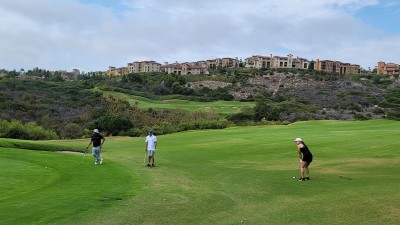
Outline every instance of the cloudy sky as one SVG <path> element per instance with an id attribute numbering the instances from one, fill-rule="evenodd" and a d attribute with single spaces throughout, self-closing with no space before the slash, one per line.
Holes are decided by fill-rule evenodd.
<path id="1" fill-rule="evenodd" d="M 400 63 L 400 1 L 395 0 L 198 0 L 19 0 L 0 0 L 0 69 L 14 70 L 38 68 L 53 70 L 71 70 L 76 68 L 86 72 L 107 70 L 109 66 L 123 67 L 129 62 L 147 60 L 154 60 L 160 63 L 195 61 L 220 57 L 236 57 L 244 59 L 252 55 L 272 55 L 284 56 L 291 54 L 311 60 L 320 59 L 329 59 L 358 64 L 367 69 L 375 67 L 378 61 Z"/>

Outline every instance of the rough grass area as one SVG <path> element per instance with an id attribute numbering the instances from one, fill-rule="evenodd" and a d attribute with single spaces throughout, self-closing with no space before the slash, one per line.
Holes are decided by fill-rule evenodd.
<path id="1" fill-rule="evenodd" d="M 103 150 L 104 164 L 95 167 L 93 158 L 88 154 L 81 165 L 82 154 L 67 154 L 55 152 L 30 151 L 0 147 L 0 224 L 234 224 L 398 224 L 400 214 L 398 189 L 400 182 L 399 126 L 400 122 L 382 120 L 353 122 L 335 121 L 317 121 L 298 123 L 286 126 L 236 127 L 221 130 L 192 131 L 162 136 L 158 136 L 159 145 L 156 155 L 156 168 L 149 169 L 144 166 L 144 138 L 107 138 Z M 314 162 L 310 165 L 311 180 L 304 182 L 296 181 L 299 175 L 297 150 L 293 140 L 301 136 L 314 154 Z M 88 140 L 46 142 L 41 143 L 58 144 L 75 148 L 86 145 Z"/>
<path id="2" fill-rule="evenodd" d="M 31 150 L 52 151 L 63 151 L 80 152 L 84 152 L 85 150 L 85 146 L 78 146 L 69 141 L 70 142 L 56 141 L 36 141 L 20 140 L 10 139 L 0 138 L 0 147 L 7 148 L 24 149 Z"/>

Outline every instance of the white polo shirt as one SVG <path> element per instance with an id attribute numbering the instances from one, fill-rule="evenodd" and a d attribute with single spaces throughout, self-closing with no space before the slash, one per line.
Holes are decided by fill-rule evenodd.
<path id="1" fill-rule="evenodd" d="M 157 140 L 156 136 L 152 135 L 153 136 L 147 136 L 145 142 L 148 143 L 147 146 L 147 150 L 155 150 L 155 144 L 157 141 Z"/>

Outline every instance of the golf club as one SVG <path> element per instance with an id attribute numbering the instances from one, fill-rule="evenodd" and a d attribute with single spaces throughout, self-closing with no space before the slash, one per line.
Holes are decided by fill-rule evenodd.
<path id="1" fill-rule="evenodd" d="M 144 165 L 146 165 L 146 161 L 147 155 L 145 151 L 144 158 L 144 162 L 143 160 Z"/>
<path id="2" fill-rule="evenodd" d="M 340 176 L 340 178 L 347 179 L 348 180 L 352 180 L 352 178 L 348 177 Z"/>
<path id="3" fill-rule="evenodd" d="M 81 159 L 81 164 L 83 164 L 84 159 L 86 155 L 88 147 L 87 149 L 86 147 L 86 150 L 83 154 L 82 161 Z"/>

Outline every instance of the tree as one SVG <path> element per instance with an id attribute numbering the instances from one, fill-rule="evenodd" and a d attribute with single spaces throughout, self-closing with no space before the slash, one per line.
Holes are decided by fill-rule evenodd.
<path id="1" fill-rule="evenodd" d="M 255 115 L 255 119 L 258 121 L 262 119 L 270 120 L 274 120 L 275 121 L 280 119 L 280 114 L 279 112 L 280 110 L 278 106 L 273 105 L 273 103 L 270 99 L 263 95 L 258 93 L 259 94 L 256 94 L 254 98 L 255 98 L 256 105 L 254 109 Z"/>
<path id="2" fill-rule="evenodd" d="M 314 66 L 315 62 L 313 61 L 312 61 L 309 63 L 308 70 L 314 70 Z"/>
<path id="3" fill-rule="evenodd" d="M 121 132 L 125 132 L 134 127 L 132 123 L 127 117 L 123 116 L 102 116 L 96 120 L 91 124 L 90 129 L 94 129 L 96 128 L 101 130 L 101 131 L 106 133 L 106 135 L 117 135 Z"/>

